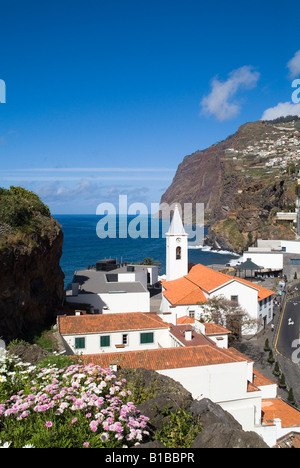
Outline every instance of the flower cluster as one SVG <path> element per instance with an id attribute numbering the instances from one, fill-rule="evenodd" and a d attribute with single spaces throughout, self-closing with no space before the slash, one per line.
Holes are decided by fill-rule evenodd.
<path id="1" fill-rule="evenodd" d="M 142 441 L 148 434 L 147 427 L 148 419 L 139 413 L 133 403 L 129 401 L 131 393 L 124 388 L 125 380 L 118 381 L 116 377 L 110 370 L 106 370 L 92 364 L 82 365 L 76 364 L 59 370 L 55 365 L 40 369 L 29 367 L 24 375 L 26 385 L 14 395 L 4 401 L 0 401 L 0 421 L 5 428 L 11 427 L 15 424 L 25 424 L 29 427 L 38 423 L 45 440 L 50 440 L 50 434 L 60 434 L 62 422 L 64 426 L 64 436 L 68 433 L 74 442 L 74 436 L 78 441 L 85 433 L 85 438 L 90 440 L 83 440 L 81 445 L 85 447 L 92 445 L 102 447 L 129 447 Z M 0 373 L 4 378 L 15 378 L 14 371 L 5 371 L 1 366 Z M 36 447 L 37 441 L 29 436 L 30 440 L 23 441 L 19 444 L 33 443 Z M 1 385 L 6 385 L 0 382 L 0 396 L 1 394 Z M 21 365 L 20 372 L 24 372 Z"/>

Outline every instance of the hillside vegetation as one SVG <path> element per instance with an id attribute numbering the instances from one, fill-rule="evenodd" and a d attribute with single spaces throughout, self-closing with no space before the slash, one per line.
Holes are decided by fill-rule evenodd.
<path id="1" fill-rule="evenodd" d="M 9 245 L 18 243 L 28 245 L 36 240 L 36 234 L 44 236 L 46 232 L 51 226 L 51 214 L 49 208 L 40 199 L 36 194 L 21 187 L 12 187 L 9 189 L 0 188 L 0 249 Z"/>

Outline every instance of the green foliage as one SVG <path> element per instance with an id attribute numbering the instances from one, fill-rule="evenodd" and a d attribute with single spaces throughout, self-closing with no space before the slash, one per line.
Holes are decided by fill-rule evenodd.
<path id="1" fill-rule="evenodd" d="M 268 362 L 270 363 L 274 363 L 275 360 L 274 359 L 273 353 L 271 349 L 269 352 Z"/>
<path id="2" fill-rule="evenodd" d="M 70 366 L 75 363 L 73 358 L 69 356 L 59 355 L 50 355 L 37 364 L 37 368 L 42 368 L 55 365 L 58 368 L 62 368 Z"/>
<path id="3" fill-rule="evenodd" d="M 49 208 L 43 204 L 39 197 L 35 193 L 28 191 L 21 187 L 15 187 L 11 186 L 9 190 L 0 188 L 0 224 L 6 224 L 11 226 L 14 228 L 20 228 L 31 225 L 32 221 L 37 214 L 48 218 L 51 216 Z"/>
<path id="4" fill-rule="evenodd" d="M 288 394 L 288 401 L 292 404 L 294 405 L 295 404 L 295 400 L 293 390 L 294 389 L 290 388 Z"/>
<path id="5" fill-rule="evenodd" d="M 126 377 L 126 387 L 131 393 L 131 400 L 135 405 L 139 405 L 150 399 L 154 397 L 158 394 L 159 390 L 159 385 L 157 381 L 151 381 L 146 387 L 142 376 L 136 369 L 132 369 L 130 376 L 124 374 L 123 376 L 122 371 L 119 374 L 119 378 Z"/>
<path id="6" fill-rule="evenodd" d="M 266 339 L 264 349 L 264 351 L 270 351 L 269 341 L 270 340 Z"/>
<path id="7" fill-rule="evenodd" d="M 176 412 L 170 412 L 167 407 L 164 412 L 164 413 L 167 418 L 167 422 L 164 424 L 163 429 L 155 434 L 155 439 L 160 441 L 168 448 L 190 448 L 192 443 L 197 435 L 203 430 L 202 426 L 199 419 L 195 422 L 193 418 L 190 414 L 183 410 L 179 410 Z"/>
<path id="8" fill-rule="evenodd" d="M 279 385 L 281 388 L 286 388 L 286 384 L 285 375 L 283 374 L 282 373 L 280 378 Z"/>
<path id="9" fill-rule="evenodd" d="M 276 362 L 274 367 L 273 374 L 274 375 L 278 377 L 279 377 L 281 372 L 280 371 L 279 365 L 278 362 Z"/>

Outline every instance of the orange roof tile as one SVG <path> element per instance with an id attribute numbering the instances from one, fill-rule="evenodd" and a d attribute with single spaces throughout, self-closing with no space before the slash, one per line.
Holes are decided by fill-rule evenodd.
<path id="1" fill-rule="evenodd" d="M 90 362 L 99 365 L 104 368 L 108 368 L 112 362 L 117 362 L 120 367 L 142 368 L 157 370 L 204 366 L 240 362 L 245 360 L 235 356 L 228 351 L 215 346 L 207 345 L 201 346 L 181 347 L 153 349 L 141 351 L 129 351 L 122 353 L 104 353 L 81 356 L 85 362 Z"/>
<path id="2" fill-rule="evenodd" d="M 253 372 L 253 383 L 258 387 L 260 387 L 270 385 L 276 385 L 276 382 L 275 382 L 270 379 L 266 377 L 256 369 L 254 369 Z"/>
<path id="3" fill-rule="evenodd" d="M 205 334 L 207 335 L 211 335 L 230 334 L 231 332 L 229 330 L 222 326 L 218 324 L 212 322 L 208 322 L 203 324 L 205 328 Z"/>
<path id="4" fill-rule="evenodd" d="M 192 268 L 186 277 L 192 282 L 198 285 L 202 289 L 207 292 L 210 292 L 219 287 L 233 280 L 233 277 L 220 272 L 214 270 L 210 268 L 200 264 L 193 266 Z"/>
<path id="5" fill-rule="evenodd" d="M 185 277 L 184 277 L 171 281 L 163 281 L 162 286 L 166 289 L 162 294 L 174 305 L 183 305 L 194 304 L 198 302 L 206 302 L 206 297 L 200 288 Z"/>
<path id="6" fill-rule="evenodd" d="M 124 313 L 92 315 L 59 316 L 58 319 L 59 330 L 62 335 L 81 334 L 121 331 L 145 329 L 169 328 L 169 324 L 165 322 L 157 315 L 153 313 L 147 313 L 136 312 L 132 313 Z"/>
<path id="7" fill-rule="evenodd" d="M 252 383 L 248 381 L 247 384 L 247 392 L 251 392 L 260 391 L 260 389 Z"/>
<path id="8" fill-rule="evenodd" d="M 195 319 L 191 317 L 187 316 L 184 316 L 177 319 L 177 325 L 189 324 L 193 324 L 195 323 Z"/>
<path id="9" fill-rule="evenodd" d="M 192 267 L 189 273 L 184 277 L 171 281 L 163 281 L 162 284 L 165 289 L 162 293 L 172 305 L 187 305 L 205 302 L 208 300 L 205 294 L 208 294 L 230 282 L 237 281 L 256 290 L 258 294 L 258 300 L 260 301 L 274 294 L 274 292 L 257 284 L 244 279 L 235 277 L 219 272 L 200 264 L 199 264 Z"/>
<path id="10" fill-rule="evenodd" d="M 300 427 L 300 411 L 293 407 L 287 403 L 280 399 L 271 399 L 267 400 L 262 400 L 262 420 L 264 424 L 269 425 L 274 425 L 274 419 L 277 418 L 281 419 L 282 425 L 283 428 L 291 427 Z"/>

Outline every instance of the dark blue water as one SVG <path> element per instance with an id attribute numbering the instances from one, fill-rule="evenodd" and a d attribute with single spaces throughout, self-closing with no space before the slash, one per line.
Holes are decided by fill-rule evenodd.
<path id="1" fill-rule="evenodd" d="M 142 260 L 146 257 L 149 257 L 160 262 L 160 275 L 165 274 L 166 260 L 166 240 L 163 235 L 168 229 L 168 225 L 160 225 L 159 238 L 151 238 L 150 232 L 151 224 L 149 221 L 149 235 L 145 236 L 146 238 L 139 237 L 135 239 L 128 236 L 127 238 L 119 238 L 119 231 L 117 222 L 116 238 L 107 237 L 103 239 L 99 238 L 96 231 L 97 225 L 101 217 L 94 215 L 54 215 L 55 219 L 61 224 L 64 236 L 63 254 L 61 260 L 61 267 L 65 275 L 65 288 L 72 280 L 74 271 L 88 267 L 90 265 L 95 265 L 96 261 L 105 258 L 116 258 L 120 261 L 126 261 L 136 263 Z M 232 259 L 238 258 L 230 254 L 213 252 L 196 248 L 189 248 L 189 263 L 201 263 L 205 265 L 216 264 L 226 264 Z M 128 217 L 128 224 L 135 217 Z M 145 235 L 142 228 L 141 235 Z"/>

